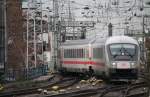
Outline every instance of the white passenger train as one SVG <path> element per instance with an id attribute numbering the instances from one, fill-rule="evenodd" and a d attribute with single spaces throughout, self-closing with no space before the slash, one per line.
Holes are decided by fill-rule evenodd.
<path id="1" fill-rule="evenodd" d="M 72 72 L 85 73 L 90 72 L 96 75 L 100 75 L 105 76 L 112 79 L 136 79 L 138 76 L 140 68 L 139 59 L 140 61 L 140 48 L 138 42 L 134 39 L 130 37 L 126 36 L 113 36 L 106 39 L 102 38 L 88 39 L 82 40 L 78 40 L 68 41 L 62 44 L 60 48 L 60 64 L 57 66 L 60 71 L 63 72 Z"/>

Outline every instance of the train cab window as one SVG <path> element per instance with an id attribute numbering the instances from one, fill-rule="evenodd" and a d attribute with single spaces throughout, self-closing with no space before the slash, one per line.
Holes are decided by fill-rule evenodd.
<path id="1" fill-rule="evenodd" d="M 135 60 L 136 56 L 136 50 L 137 52 L 136 47 L 136 45 L 132 44 L 113 44 L 109 46 L 110 50 L 110 54 L 112 58 L 112 59 L 117 60 Z"/>

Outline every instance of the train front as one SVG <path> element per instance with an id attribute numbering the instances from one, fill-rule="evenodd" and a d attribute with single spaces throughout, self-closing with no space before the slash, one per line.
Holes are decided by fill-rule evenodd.
<path id="1" fill-rule="evenodd" d="M 139 67 L 140 54 L 140 50 L 138 42 L 134 39 L 130 37 L 124 36 L 116 36 L 109 38 L 106 42 L 105 48 L 106 52 L 107 68 L 108 71 L 107 71 L 110 78 L 113 79 L 137 79 L 138 77 L 139 71 L 140 65 Z"/>

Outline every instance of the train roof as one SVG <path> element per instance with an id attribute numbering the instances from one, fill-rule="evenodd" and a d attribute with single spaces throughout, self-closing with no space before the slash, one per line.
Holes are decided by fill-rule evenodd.
<path id="1" fill-rule="evenodd" d="M 70 45 L 68 46 L 73 45 L 83 45 L 94 44 L 99 43 L 100 44 L 104 44 L 106 40 L 106 38 L 98 37 L 97 38 L 93 38 L 80 40 L 73 40 L 67 41 L 63 43 L 62 42 L 62 46 L 65 46 Z"/>
<path id="2" fill-rule="evenodd" d="M 111 36 L 113 37 L 109 37 L 106 42 L 106 45 L 114 43 L 129 43 L 138 45 L 138 41 L 135 39 L 131 37 L 127 36 Z"/>
<path id="3" fill-rule="evenodd" d="M 105 44 L 106 45 L 114 43 L 129 43 L 138 45 L 138 44 L 137 40 L 131 37 L 125 36 L 113 36 L 111 37 L 107 38 L 109 37 L 105 38 L 99 37 L 94 38 L 96 37 L 93 38 L 80 40 L 70 40 L 65 42 L 60 45 L 63 46 L 67 46 L 82 45 L 87 45 L 92 44 L 90 45 L 95 44 L 104 45 Z"/>

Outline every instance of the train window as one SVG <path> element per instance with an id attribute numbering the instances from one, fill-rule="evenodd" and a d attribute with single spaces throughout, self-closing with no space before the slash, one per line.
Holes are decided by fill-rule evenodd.
<path id="1" fill-rule="evenodd" d="M 70 56 L 70 50 L 69 49 L 65 49 L 64 52 L 64 58 L 69 58 Z"/>
<path id="2" fill-rule="evenodd" d="M 81 49 L 81 56 L 83 59 L 83 49 Z"/>
<path id="3" fill-rule="evenodd" d="M 81 48 L 80 53 L 81 59 L 83 56 L 83 48 L 82 50 Z"/>
<path id="4" fill-rule="evenodd" d="M 69 48 L 67 51 L 67 55 L 66 53 L 67 57 L 68 59 L 71 55 L 71 52 Z"/>
<path id="5" fill-rule="evenodd" d="M 76 56 L 76 49 L 73 49 L 71 58 L 75 58 Z"/>
<path id="6" fill-rule="evenodd" d="M 70 50 L 66 50 L 66 58 L 69 58 L 70 56 Z"/>
<path id="7" fill-rule="evenodd" d="M 101 48 L 93 48 L 93 58 L 102 58 L 103 56 L 103 49 Z"/>
<path id="8" fill-rule="evenodd" d="M 78 49 L 75 49 L 74 56 L 75 54 L 74 58 L 78 58 Z"/>
<path id="9" fill-rule="evenodd" d="M 116 45 L 112 45 L 110 46 L 111 54 L 114 55 L 115 55 L 119 53 L 119 54 L 122 53 L 120 54 L 127 53 L 128 53 L 132 55 L 135 55 L 135 45 L 127 44 L 114 44 Z"/>
<path id="10" fill-rule="evenodd" d="M 81 55 L 82 57 L 81 53 L 81 49 L 78 49 L 78 54 L 77 52 L 78 56 L 76 57 L 81 58 L 82 58 Z"/>
<path id="11" fill-rule="evenodd" d="M 79 49 L 76 49 L 75 52 L 75 58 L 79 58 Z"/>
<path id="12" fill-rule="evenodd" d="M 86 59 L 87 58 L 89 57 L 89 50 L 87 48 L 85 51 L 86 56 L 85 54 Z"/>
<path id="13" fill-rule="evenodd" d="M 64 58 L 84 58 L 85 56 L 85 50 L 83 49 L 65 49 L 64 52 Z"/>
<path id="14" fill-rule="evenodd" d="M 84 59 L 84 49 L 82 49 L 82 56 Z"/>
<path id="15" fill-rule="evenodd" d="M 68 53 L 68 58 L 71 57 L 71 50 L 69 48 L 67 55 Z"/>
<path id="16" fill-rule="evenodd" d="M 76 57 L 81 58 L 82 58 L 81 49 L 78 49 L 78 54 L 77 52 L 78 56 Z"/>
<path id="17" fill-rule="evenodd" d="M 84 49 L 80 49 L 80 58 L 84 58 Z"/>
<path id="18" fill-rule="evenodd" d="M 67 58 L 71 57 L 71 50 L 69 49 L 67 53 L 68 57 L 67 55 Z"/>
<path id="19" fill-rule="evenodd" d="M 83 49 L 83 55 L 84 59 L 86 56 L 85 53 L 86 55 L 85 50 L 86 49 Z"/>
<path id="20" fill-rule="evenodd" d="M 66 58 L 70 57 L 70 50 L 68 50 L 70 49 L 66 50 Z"/>
<path id="21" fill-rule="evenodd" d="M 70 53 L 72 53 L 70 48 L 69 50 L 68 48 L 68 52 L 67 55 L 68 53 L 68 58 L 70 58 L 72 54 Z"/>
<path id="22" fill-rule="evenodd" d="M 83 49 L 80 49 L 80 57 L 83 58 Z"/>
<path id="23" fill-rule="evenodd" d="M 78 57 L 82 58 L 82 53 L 83 55 L 82 50 L 83 49 L 79 49 L 78 52 L 79 57 L 78 55 Z"/>
<path id="24" fill-rule="evenodd" d="M 71 58 L 75 57 L 74 56 L 74 52 L 73 54 L 74 49 L 71 49 Z"/>
<path id="25" fill-rule="evenodd" d="M 77 49 L 76 52 L 76 58 L 79 58 L 79 49 Z"/>
<path id="26" fill-rule="evenodd" d="M 77 56 L 77 52 L 76 54 L 77 50 L 75 49 L 73 50 L 73 54 L 72 58 L 76 58 Z"/>
<path id="27" fill-rule="evenodd" d="M 72 49 L 69 49 L 70 53 L 69 54 L 71 59 L 72 55 Z"/>
<path id="28" fill-rule="evenodd" d="M 75 56 L 75 49 L 72 49 L 72 54 L 71 58 L 74 58 Z"/>
<path id="29" fill-rule="evenodd" d="M 75 49 L 73 49 L 73 54 L 72 58 L 76 58 L 77 56 L 76 52 L 78 51 Z"/>

